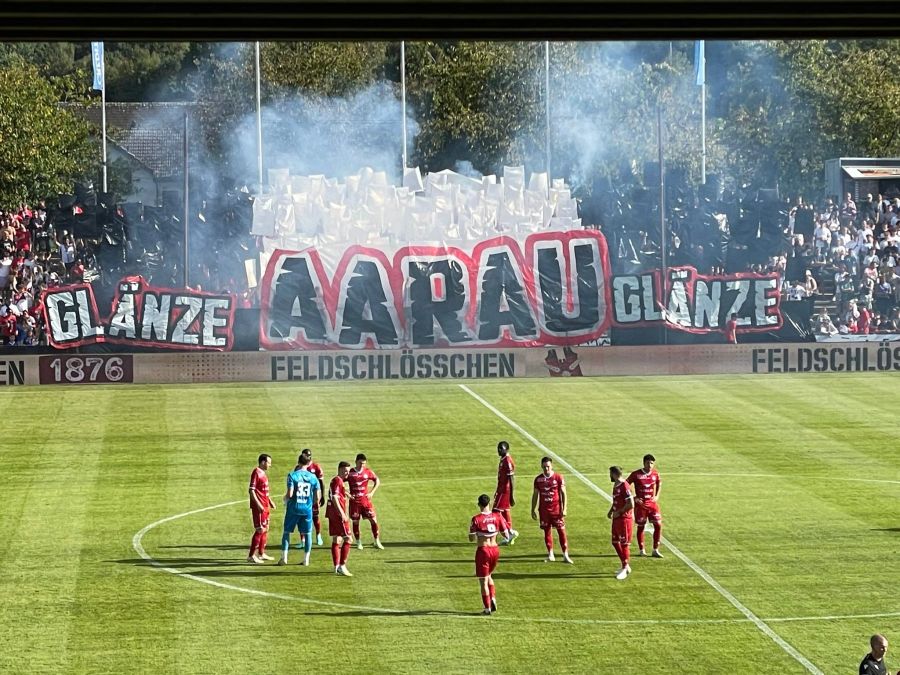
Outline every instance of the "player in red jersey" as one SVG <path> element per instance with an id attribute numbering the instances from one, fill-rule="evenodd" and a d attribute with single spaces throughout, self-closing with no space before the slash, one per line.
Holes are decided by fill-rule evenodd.
<path id="1" fill-rule="evenodd" d="M 540 527 L 544 531 L 545 543 L 548 553 L 547 562 L 555 561 L 553 549 L 553 538 L 551 528 L 556 528 L 558 535 L 565 563 L 574 564 L 568 553 L 567 535 L 565 528 L 565 517 L 567 513 L 567 498 L 564 478 L 561 474 L 554 472 L 552 466 L 552 460 L 548 457 L 543 457 L 541 461 L 542 473 L 535 478 L 534 483 L 531 514 L 533 519 L 537 519 L 539 510 L 540 518 Z"/>
<path id="2" fill-rule="evenodd" d="M 301 469 L 301 458 L 305 455 L 309 463 L 306 470 L 315 475 L 319 481 L 320 485 L 324 487 L 324 474 L 320 465 L 312 461 L 312 450 L 307 448 L 302 450 L 298 459 L 298 464 L 294 467 L 294 471 Z M 315 529 L 316 537 L 316 544 L 321 547 L 323 544 L 321 533 L 320 516 L 320 507 L 325 505 L 324 488 L 321 492 L 319 501 L 313 504 L 313 525 Z M 303 548 L 303 534 L 297 548 Z"/>
<path id="3" fill-rule="evenodd" d="M 384 548 L 380 541 L 380 529 L 371 498 L 380 486 L 380 479 L 367 465 L 366 454 L 360 453 L 356 456 L 356 466 L 349 471 L 348 478 L 350 489 L 350 516 L 352 523 L 354 537 L 357 541 L 357 548 L 362 550 L 363 546 L 360 536 L 360 518 L 369 520 L 374 540 L 374 547 L 378 549 Z M 368 491 L 369 481 L 374 483 L 372 491 Z"/>
<path id="4" fill-rule="evenodd" d="M 628 481 L 622 478 L 623 470 L 618 466 L 610 466 L 609 471 L 610 480 L 614 485 L 612 493 L 612 504 L 606 516 L 612 520 L 612 544 L 623 566 L 617 571 L 616 576 L 617 580 L 624 580 L 631 572 L 629 561 L 629 548 L 632 535 L 633 519 L 633 500 Z"/>
<path id="5" fill-rule="evenodd" d="M 332 538 L 331 552 L 336 574 L 346 576 L 353 576 L 349 571 L 346 566 L 352 539 L 350 531 L 350 519 L 347 506 L 347 491 L 345 483 L 348 479 L 350 468 L 349 462 L 341 461 L 338 466 L 336 476 L 331 480 L 327 505 L 325 514 L 329 524 L 329 534 Z"/>
<path id="6" fill-rule="evenodd" d="M 659 548 L 661 537 L 661 515 L 658 501 L 661 485 L 661 479 L 654 467 L 656 459 L 652 454 L 646 454 L 643 458 L 643 467 L 632 472 L 627 478 L 627 482 L 634 486 L 636 536 L 639 547 L 639 556 L 645 556 L 644 531 L 648 519 L 654 524 L 652 557 L 662 558 Z"/>
<path id="7" fill-rule="evenodd" d="M 260 564 L 267 560 L 274 560 L 265 551 L 270 514 L 270 510 L 275 510 L 275 505 L 270 498 L 268 477 L 266 471 L 272 466 L 272 460 L 269 454 L 260 454 L 258 458 L 258 465 L 251 474 L 249 488 L 250 507 L 253 521 L 254 531 L 247 559 L 249 563 Z"/>
<path id="8" fill-rule="evenodd" d="M 484 607 L 483 614 L 489 615 L 497 610 L 496 597 L 492 575 L 499 559 L 499 549 L 496 538 L 497 534 L 501 533 L 508 538 L 509 534 L 505 519 L 495 511 L 489 510 L 490 499 L 487 494 L 481 494 L 478 499 L 478 505 L 481 511 L 472 518 L 469 531 L 469 541 L 477 542 L 475 561 L 475 576 L 478 578 Z"/>
<path id="9" fill-rule="evenodd" d="M 515 464 L 509 452 L 509 443 L 505 441 L 500 441 L 497 446 L 497 451 L 500 458 L 498 469 L 497 488 L 495 492 L 493 503 L 493 511 L 501 515 L 505 520 L 509 534 L 508 538 L 499 543 L 513 545 L 519 533 L 512 528 L 511 515 L 511 507 L 515 506 L 514 489 Z"/>

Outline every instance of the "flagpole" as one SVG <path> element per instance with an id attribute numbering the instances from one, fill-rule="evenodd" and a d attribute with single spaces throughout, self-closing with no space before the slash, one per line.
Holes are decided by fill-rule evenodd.
<path id="1" fill-rule="evenodd" d="M 665 290 L 668 286 L 667 273 L 667 260 L 666 249 L 667 243 L 666 223 L 665 177 L 662 113 L 662 106 L 658 101 L 657 113 L 658 151 L 659 175 L 659 195 L 660 203 L 659 207 L 660 217 L 661 247 L 661 275 L 663 291 L 662 295 L 665 303 L 666 294 Z M 663 345 L 667 344 L 667 320 L 664 305 L 662 326 L 663 336 Z"/>
<path id="2" fill-rule="evenodd" d="M 706 91 L 705 76 L 701 89 L 701 133 L 702 151 L 701 174 L 701 182 L 704 186 L 706 183 L 706 161 L 707 157 L 706 140 Z"/>
<path id="3" fill-rule="evenodd" d="M 545 142 L 546 146 L 546 164 L 548 197 L 551 183 L 551 129 L 550 106 L 550 50 L 549 41 L 545 41 L 545 121 L 546 125 L 545 134 L 546 138 Z"/>
<path id="4" fill-rule="evenodd" d="M 262 194 L 263 184 L 263 158 L 262 135 L 261 110 L 261 84 L 260 61 L 260 44 L 258 40 L 255 43 L 255 62 L 256 84 L 256 104 L 257 138 L 258 191 Z"/>
<path id="5" fill-rule="evenodd" d="M 184 221 L 183 225 L 184 247 L 184 287 L 189 289 L 189 262 L 190 240 L 190 229 L 189 220 L 190 216 L 189 203 L 189 126 L 188 109 L 185 107 L 184 116 L 183 145 L 183 189 L 184 193 L 183 204 L 183 213 Z"/>
<path id="6" fill-rule="evenodd" d="M 401 103 L 402 125 L 402 154 L 403 172 L 408 166 L 407 141 L 407 136 L 406 89 L 406 74 L 405 51 L 405 41 L 401 41 L 400 46 L 400 62 L 401 84 Z"/>
<path id="7" fill-rule="evenodd" d="M 105 73 L 104 71 L 101 90 L 101 110 L 102 132 L 103 141 L 102 144 L 102 185 L 104 194 L 108 192 L 108 178 L 107 155 L 107 134 L 106 111 Z"/>

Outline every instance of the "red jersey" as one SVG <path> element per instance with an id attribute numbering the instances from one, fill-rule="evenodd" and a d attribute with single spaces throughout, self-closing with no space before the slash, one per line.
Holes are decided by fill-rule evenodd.
<path id="1" fill-rule="evenodd" d="M 515 465 L 511 456 L 508 454 L 501 458 L 499 463 L 496 493 L 498 496 L 508 494 L 510 489 L 510 477 L 515 474 Z"/>
<path id="2" fill-rule="evenodd" d="M 379 479 L 376 474 L 367 467 L 361 471 L 357 471 L 354 467 L 349 471 L 348 481 L 350 488 L 350 495 L 352 499 L 361 502 L 369 502 L 368 487 L 369 481 L 374 482 Z"/>
<path id="3" fill-rule="evenodd" d="M 645 473 L 642 468 L 634 471 L 628 476 L 627 482 L 635 486 L 635 498 L 647 501 L 654 501 L 658 490 L 661 484 L 661 480 L 657 471 L 653 468 L 649 473 Z"/>
<path id="4" fill-rule="evenodd" d="M 342 508 L 345 515 L 348 513 L 347 508 L 347 490 L 344 480 L 337 474 L 331 481 L 329 488 L 328 499 L 326 509 L 326 517 L 331 518 L 341 518 L 341 514 L 335 507 L 333 503 L 333 498 L 337 497 L 338 501 Z"/>
<path id="5" fill-rule="evenodd" d="M 630 493 L 628 480 L 615 483 L 612 493 L 612 506 L 615 511 L 617 511 L 625 507 L 629 500 Z M 630 518 L 632 514 L 632 510 L 630 509 L 617 518 Z"/>
<path id="6" fill-rule="evenodd" d="M 561 491 L 565 484 L 563 476 L 555 472 L 548 477 L 542 473 L 537 476 L 534 481 L 534 487 L 538 492 L 539 510 L 544 513 L 559 513 L 561 505 L 560 502 Z"/>
<path id="7" fill-rule="evenodd" d="M 503 517 L 499 514 L 495 512 L 489 513 L 479 513 L 472 517 L 469 534 L 478 534 L 482 537 L 490 537 L 506 530 L 506 523 Z"/>
<path id="8" fill-rule="evenodd" d="M 269 497 L 269 483 L 267 474 L 257 466 L 251 474 L 249 488 L 255 492 L 265 511 L 270 507 L 271 501 Z M 257 509 L 256 505 L 251 497 L 250 503 L 251 509 Z"/>

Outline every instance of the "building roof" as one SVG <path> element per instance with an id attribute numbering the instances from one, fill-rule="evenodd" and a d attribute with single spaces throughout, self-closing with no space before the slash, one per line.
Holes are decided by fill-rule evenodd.
<path id="1" fill-rule="evenodd" d="M 109 103 L 105 105 L 108 138 L 146 167 L 158 178 L 170 177 L 181 173 L 184 161 L 184 126 L 185 112 L 190 116 L 200 108 L 193 103 L 141 102 L 131 103 L 123 102 Z M 69 109 L 100 128 L 102 124 L 102 110 L 100 105 L 63 104 Z"/>

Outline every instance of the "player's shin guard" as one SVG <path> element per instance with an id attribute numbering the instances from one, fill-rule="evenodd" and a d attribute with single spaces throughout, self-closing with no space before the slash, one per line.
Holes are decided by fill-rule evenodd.
<path id="1" fill-rule="evenodd" d="M 661 538 L 661 523 L 654 523 L 653 542 L 653 546 L 654 550 L 658 549 L 660 544 Z"/>
<path id="2" fill-rule="evenodd" d="M 260 534 L 259 545 L 258 544 L 259 555 L 261 556 L 265 554 L 265 552 L 267 541 L 267 531 L 265 531 Z"/>
<path id="3" fill-rule="evenodd" d="M 341 545 L 336 543 L 332 543 L 331 547 L 331 551 L 333 563 L 335 567 L 339 566 L 341 564 Z"/>
<path id="4" fill-rule="evenodd" d="M 621 562 L 623 567 L 627 564 L 628 560 L 626 554 L 626 550 L 623 544 L 617 542 L 612 544 Z"/>
<path id="5" fill-rule="evenodd" d="M 493 600 L 496 596 L 495 591 L 495 587 L 493 583 L 490 583 L 488 587 L 489 589 L 489 597 Z"/>
<path id="6" fill-rule="evenodd" d="M 482 593 L 482 595 L 483 605 L 485 609 L 490 609 L 490 596 L 491 595 Z"/>
<path id="7" fill-rule="evenodd" d="M 557 528 L 557 531 L 561 548 L 564 554 L 568 552 L 568 547 L 566 530 L 563 528 Z"/>
<path id="8" fill-rule="evenodd" d="M 285 558 L 290 545 L 290 531 L 283 531 L 281 542 L 281 549 Z"/>
<path id="9" fill-rule="evenodd" d="M 645 525 L 639 524 L 636 529 L 636 539 L 639 547 L 642 551 L 644 548 L 644 535 Z"/>
<path id="10" fill-rule="evenodd" d="M 552 529 L 548 527 L 544 532 L 544 538 L 546 547 L 548 552 L 552 552 L 553 548 L 553 542 Z"/>
<path id="11" fill-rule="evenodd" d="M 340 559 L 340 565 L 345 565 L 348 559 L 351 545 L 349 540 L 345 539 L 343 543 L 341 548 Z"/>
<path id="12" fill-rule="evenodd" d="M 251 539 L 250 550 L 248 554 L 248 557 L 256 555 L 259 548 L 259 544 L 261 533 L 255 532 L 254 533 Z"/>
<path id="13" fill-rule="evenodd" d="M 358 519 L 352 521 L 352 525 L 353 535 L 356 540 L 359 541 L 360 535 L 360 523 Z"/>
<path id="14" fill-rule="evenodd" d="M 304 551 L 307 556 L 310 552 L 312 547 L 312 531 L 310 528 L 310 531 L 306 532 L 304 540 Z"/>
<path id="15" fill-rule="evenodd" d="M 374 539 L 378 540 L 380 537 L 380 528 L 376 520 L 373 518 L 370 522 L 371 529 Z"/>

